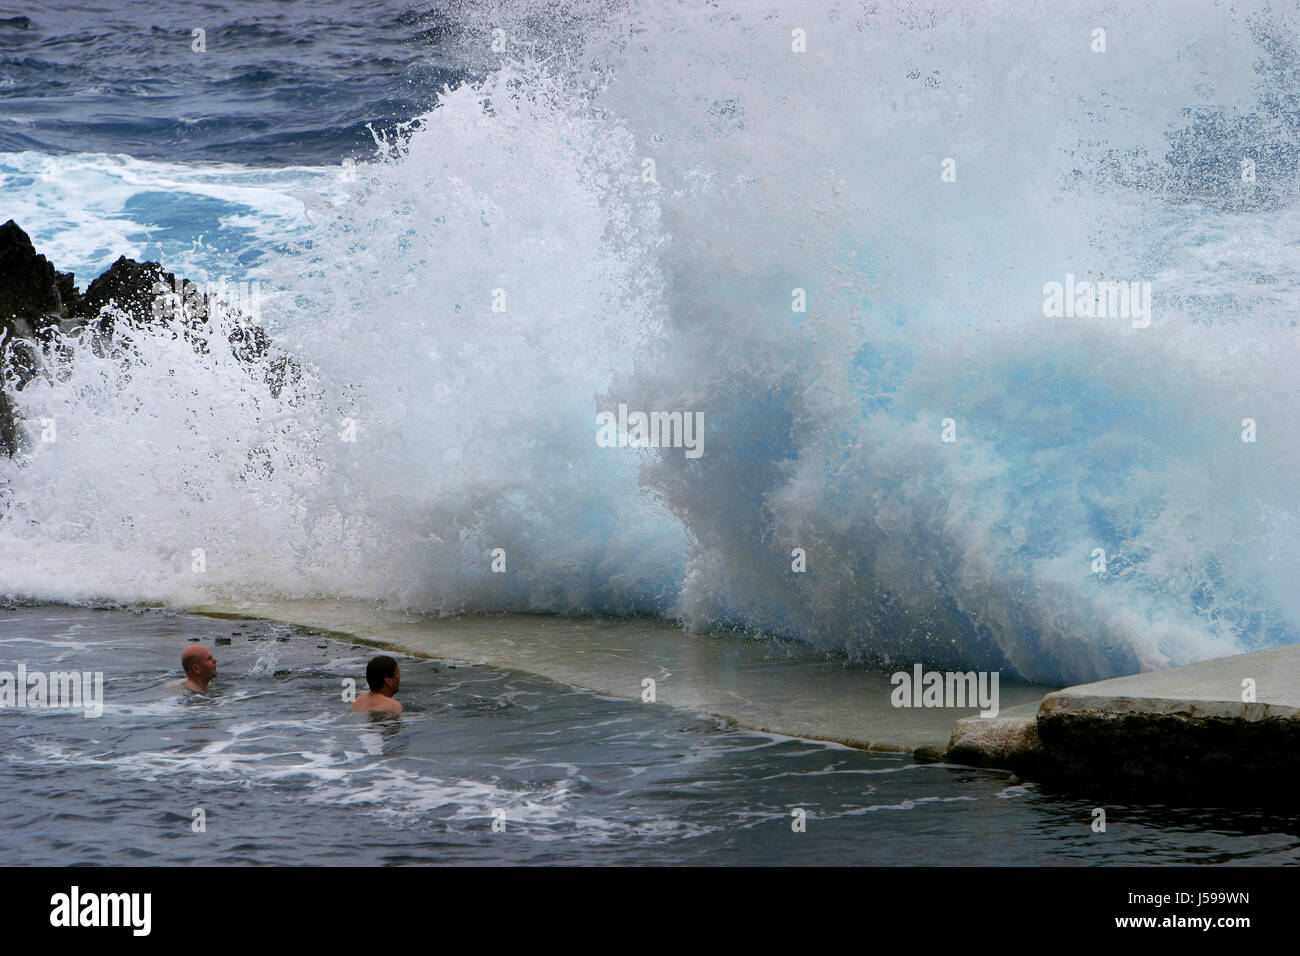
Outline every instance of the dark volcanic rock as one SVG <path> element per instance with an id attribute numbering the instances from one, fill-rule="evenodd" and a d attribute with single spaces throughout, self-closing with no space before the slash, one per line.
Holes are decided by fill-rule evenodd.
<path id="1" fill-rule="evenodd" d="M 37 368 L 39 348 L 32 340 L 67 317 L 78 300 L 73 274 L 59 273 L 45 257 L 37 253 L 29 237 L 12 219 L 0 226 L 0 386 L 10 379 L 19 389 L 29 381 Z M 0 389 L 0 453 L 11 455 L 17 450 L 18 432 L 9 398 Z"/>
<path id="2" fill-rule="evenodd" d="M 175 277 L 164 271 L 160 265 L 152 262 L 140 263 L 122 256 L 107 270 L 89 285 L 76 312 L 77 317 L 88 320 L 100 320 L 104 331 L 111 334 L 113 325 L 111 316 L 100 318 L 102 308 L 111 307 L 124 313 L 137 325 L 148 325 L 155 317 L 154 309 L 159 287 L 171 288 Z"/>
<path id="3" fill-rule="evenodd" d="M 58 273 L 46 257 L 37 253 L 29 237 L 12 219 L 0 226 L 0 325 L 15 337 L 29 335 L 68 317 L 77 304 L 77 294 L 72 273 Z"/>
<path id="4" fill-rule="evenodd" d="M 122 256 L 90 284 L 74 312 L 74 317 L 90 322 L 96 322 L 103 333 L 111 335 L 117 311 L 124 314 L 132 325 L 144 327 L 170 317 L 181 318 L 192 328 L 208 321 L 210 299 L 197 284 L 177 277 L 154 262 L 139 262 Z"/>
<path id="5" fill-rule="evenodd" d="M 0 389 L 0 454 L 11 455 L 17 450 L 16 424 L 13 419 L 12 412 L 8 399 L 4 392 Z"/>
<path id="6" fill-rule="evenodd" d="M 37 253 L 28 235 L 12 219 L 0 227 L 0 380 L 13 390 L 21 390 L 41 368 L 57 331 L 69 331 L 80 324 L 96 332 L 96 342 L 106 344 L 113 338 L 117 322 L 141 329 L 157 328 L 170 320 L 180 320 L 180 331 L 198 352 L 207 352 L 210 346 L 208 320 L 215 307 L 225 308 L 233 321 L 226 337 L 233 356 L 250 366 L 261 365 L 260 374 L 276 396 L 287 383 L 300 377 L 300 369 L 289 356 L 273 351 L 268 334 L 248 316 L 228 309 L 194 283 L 177 277 L 154 262 L 139 262 L 122 256 L 80 295 L 71 273 L 59 273 L 45 257 Z M 14 455 L 20 438 L 11 400 L 0 390 L 0 453 Z"/>

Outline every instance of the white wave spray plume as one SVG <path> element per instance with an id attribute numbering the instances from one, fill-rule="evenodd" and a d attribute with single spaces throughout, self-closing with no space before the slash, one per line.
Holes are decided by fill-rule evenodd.
<path id="1" fill-rule="evenodd" d="M 145 334 L 117 361 L 100 360 L 81 342 L 66 373 L 9 393 L 29 424 L 53 416 L 62 436 L 4 468 L 1 592 L 67 599 L 189 600 L 196 594 L 359 597 L 441 612 L 500 609 L 671 615 L 696 628 L 731 626 L 789 635 L 880 664 L 923 659 L 1070 683 L 1300 638 L 1294 515 L 1300 443 L 1294 418 L 1294 195 L 1295 125 L 1296 23 L 1260 4 L 1192 22 L 1172 3 L 1143 9 L 821 3 L 792 12 L 777 4 L 506 4 L 458 13 L 453 26 L 474 81 L 444 93 L 437 109 L 385 139 L 345 203 L 312 202 L 299 248 L 273 266 L 283 293 L 268 304 L 274 339 L 309 371 L 298 389 L 278 396 L 232 359 Z M 594 414 L 624 401 L 632 408 L 703 412 L 705 456 L 597 447 Z M 1155 300 L 1149 328 L 1111 317 L 1044 318 L 1043 287 L 1068 275 L 1151 282 Z M 1253 184 L 1235 174 L 1248 152 L 1262 174 Z M 191 571 L 191 549 L 209 554 L 203 577 Z M 1240 441 L 1244 418 L 1257 422 L 1258 441 Z M 807 554 L 807 572 L 791 570 L 794 548 Z"/>

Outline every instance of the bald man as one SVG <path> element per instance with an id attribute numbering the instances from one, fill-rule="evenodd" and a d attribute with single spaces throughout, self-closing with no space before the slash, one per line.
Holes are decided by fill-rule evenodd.
<path id="1" fill-rule="evenodd" d="M 182 668 L 186 678 L 181 685 L 182 689 L 202 695 L 206 694 L 209 683 L 217 674 L 217 660 L 210 650 L 199 645 L 190 645 L 182 653 Z"/>

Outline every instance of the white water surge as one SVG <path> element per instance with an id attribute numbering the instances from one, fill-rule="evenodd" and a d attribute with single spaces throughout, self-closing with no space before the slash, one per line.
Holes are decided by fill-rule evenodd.
<path id="1" fill-rule="evenodd" d="M 304 364 L 304 379 L 278 396 L 221 348 L 197 355 L 182 339 L 140 333 L 111 358 L 69 340 L 70 363 L 11 397 L 33 442 L 15 461 L 0 460 L 0 593 L 53 600 L 211 602 L 316 597 L 373 600 L 424 611 L 504 610 L 663 615 L 699 628 L 733 625 L 789 635 L 875 661 L 957 663 L 1063 684 L 1217 656 L 1300 638 L 1297 535 L 1296 292 L 1297 26 L 1290 14 L 1247 3 L 1190 18 L 1176 2 L 1125 12 L 1041 3 L 942 9 L 913 4 L 820 3 L 800 10 L 731 1 L 714 4 L 512 4 L 465 21 L 475 82 L 445 92 L 438 107 L 382 146 L 338 200 L 303 179 L 291 248 L 268 245 L 258 271 L 273 340 Z M 704 413 L 705 455 L 598 447 L 595 415 L 618 406 Z M 1115 317 L 1044 318 L 1043 286 L 1070 276 L 1151 283 L 1150 327 Z M 41 418 L 57 422 L 57 441 L 40 442 Z M 806 573 L 790 570 L 794 548 L 807 553 Z M 1106 28 L 1107 52 L 1093 52 L 1095 27 Z M 493 28 L 503 29 L 508 52 L 492 52 Z M 807 312 L 792 312 L 793 290 L 805 290 Z M 279 190 L 267 216 L 287 215 Z"/>

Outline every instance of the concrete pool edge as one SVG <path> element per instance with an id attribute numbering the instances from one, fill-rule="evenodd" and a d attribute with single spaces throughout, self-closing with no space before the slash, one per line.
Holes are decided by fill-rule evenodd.
<path id="1" fill-rule="evenodd" d="M 639 700 L 641 674 L 662 674 L 658 702 L 726 721 L 732 726 L 760 732 L 836 743 L 872 752 L 906 754 L 918 759 L 1013 772 L 1030 779 L 1096 788 L 1135 790 L 1168 798 L 1196 793 L 1253 799 L 1263 789 L 1300 781 L 1300 644 L 1065 688 L 1039 688 L 1031 695 L 1005 701 L 997 717 L 961 716 L 954 722 L 951 710 L 897 712 L 884 705 L 886 677 L 859 672 L 852 680 L 874 688 L 854 694 L 832 675 L 804 660 L 772 661 L 737 639 L 715 639 L 648 625 L 632 641 L 610 648 L 606 640 L 622 635 L 618 626 L 575 641 L 569 619 L 519 615 L 509 634 L 480 634 L 476 627 L 491 628 L 492 618 L 437 619 L 339 602 L 276 602 L 187 608 L 205 616 L 273 620 L 419 656 L 471 661 L 547 679 L 607 696 Z M 805 708 L 787 706 L 795 692 L 803 693 Z M 458 620 L 464 625 L 458 633 L 447 625 Z"/>
<path id="2" fill-rule="evenodd" d="M 1038 707 L 1011 708 L 992 720 L 968 718 L 957 721 L 944 759 L 948 762 L 1007 768 L 1040 780 L 1107 788 L 1269 803 L 1288 799 L 1300 777 L 1300 645 L 1288 645 L 1209 661 L 1066 688 L 1048 693 Z"/>
<path id="3" fill-rule="evenodd" d="M 472 662 L 539 677 L 606 696 L 641 701 L 644 676 L 658 678 L 656 702 L 728 722 L 730 726 L 770 734 L 833 743 L 871 752 L 910 755 L 921 761 L 940 761 L 948 748 L 954 715 L 975 714 L 978 709 L 897 709 L 890 704 L 892 686 L 888 676 L 827 661 L 809 648 L 788 658 L 772 652 L 773 645 L 727 636 L 688 634 L 675 625 L 631 619 L 564 619 L 549 615 L 467 615 L 457 619 L 413 615 L 373 605 L 319 601 L 280 601 L 191 606 L 176 609 L 217 618 L 267 620 L 332 634 L 351 641 L 424 657 Z M 1008 705 L 1036 703 L 1049 687 L 1005 683 L 1001 697 Z M 493 632 L 494 621 L 506 619 L 514 626 Z M 584 622 L 593 625 L 586 637 L 576 633 Z"/>

